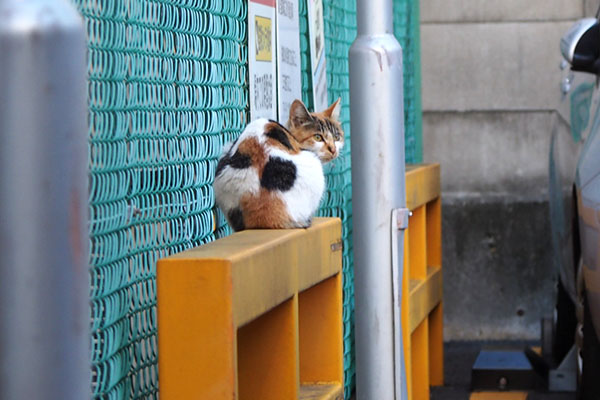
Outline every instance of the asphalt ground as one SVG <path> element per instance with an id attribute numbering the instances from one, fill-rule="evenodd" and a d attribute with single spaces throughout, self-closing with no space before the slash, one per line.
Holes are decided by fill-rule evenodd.
<path id="1" fill-rule="evenodd" d="M 448 342 L 444 344 L 444 369 L 445 385 L 441 387 L 435 387 L 431 388 L 431 400 L 467 400 L 471 399 L 471 392 L 470 388 L 471 380 L 471 368 L 481 349 L 514 350 L 521 350 L 528 346 L 536 346 L 540 344 L 535 342 L 515 341 L 470 341 L 468 342 Z M 539 391 L 537 392 L 530 392 L 526 398 L 528 400 L 575 400 L 575 393 L 550 393 Z M 506 396 L 509 392 L 499 392 L 502 396 L 497 396 L 494 394 L 474 396 L 472 400 L 476 399 L 494 400 L 509 397 L 500 397 Z"/>

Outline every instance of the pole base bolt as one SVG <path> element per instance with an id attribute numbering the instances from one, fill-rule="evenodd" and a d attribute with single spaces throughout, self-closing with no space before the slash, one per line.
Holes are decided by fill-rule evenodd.
<path id="1" fill-rule="evenodd" d="M 507 388 L 508 384 L 508 379 L 505 377 L 501 377 L 498 382 L 498 387 L 500 390 L 504 390 Z"/>

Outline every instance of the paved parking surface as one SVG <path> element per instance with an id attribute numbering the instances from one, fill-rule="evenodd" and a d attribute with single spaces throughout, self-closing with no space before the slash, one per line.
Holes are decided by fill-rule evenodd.
<path id="1" fill-rule="evenodd" d="M 492 347 L 498 349 L 521 349 L 528 345 L 535 345 L 538 343 L 530 342 L 453 342 L 445 343 L 444 348 L 444 364 L 445 386 L 432 388 L 431 393 L 431 400 L 512 400 L 506 391 L 500 397 L 494 394 L 474 396 L 471 398 L 470 386 L 471 368 L 480 350 L 485 347 Z M 513 396 L 514 399 L 541 400 L 574 400 L 576 396 L 572 393 L 549 393 L 537 392 L 535 393 L 530 393 L 525 398 L 524 394 Z"/>

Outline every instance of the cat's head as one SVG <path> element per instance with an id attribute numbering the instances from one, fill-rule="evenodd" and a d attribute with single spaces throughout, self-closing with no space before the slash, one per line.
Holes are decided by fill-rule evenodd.
<path id="1" fill-rule="evenodd" d="M 344 134 L 339 119 L 341 107 L 341 97 L 325 110 L 321 112 L 310 113 L 300 100 L 296 100 L 291 104 L 288 126 L 290 130 L 299 143 L 302 150 L 308 150 L 314 152 L 323 163 L 331 161 L 340 155 L 344 142 Z"/>

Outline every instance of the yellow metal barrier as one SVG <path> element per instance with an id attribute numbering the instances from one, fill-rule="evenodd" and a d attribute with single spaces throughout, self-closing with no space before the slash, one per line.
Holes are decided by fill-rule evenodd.
<path id="1" fill-rule="evenodd" d="M 162 400 L 219 399 L 279 400 L 298 399 L 343 399 L 342 277 L 341 221 L 333 218 L 315 218 L 312 228 L 291 230 L 253 230 L 243 231 L 159 261 L 157 267 L 157 293 L 160 396 Z"/>
<path id="2" fill-rule="evenodd" d="M 429 390 L 430 386 L 443 385 L 443 333 L 442 300 L 441 221 L 440 172 L 439 164 L 407 166 L 406 175 L 407 206 L 412 212 L 405 238 L 404 270 L 402 306 L 402 323 L 405 361 L 407 374 L 408 398 L 412 400 L 424 400 L 430 398 Z"/>

